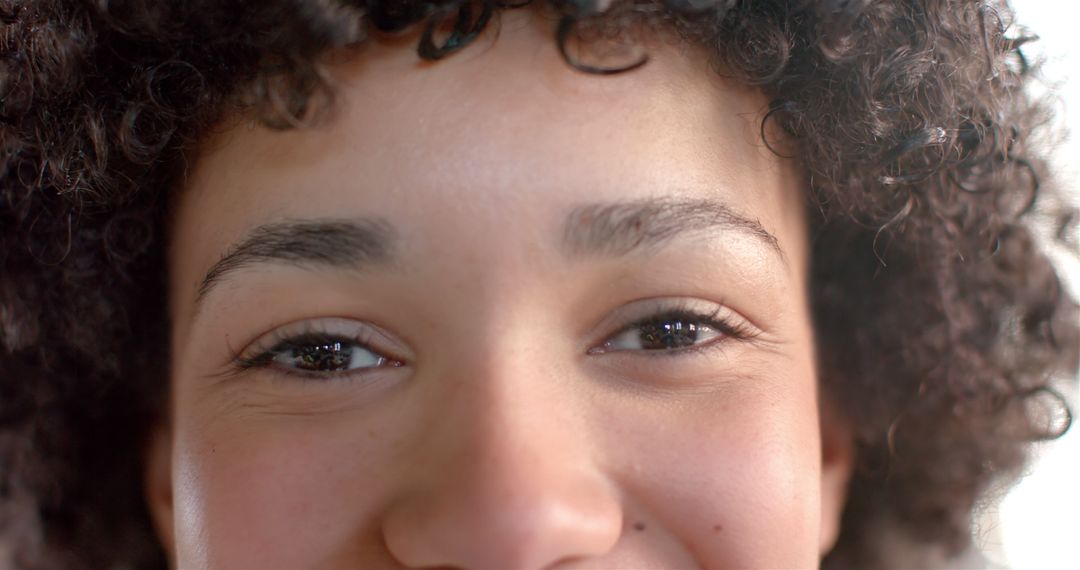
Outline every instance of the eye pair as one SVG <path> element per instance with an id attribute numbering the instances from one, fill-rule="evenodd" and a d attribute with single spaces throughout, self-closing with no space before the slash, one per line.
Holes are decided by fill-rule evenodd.
<path id="1" fill-rule="evenodd" d="M 239 370 L 270 369 L 283 374 L 307 378 L 326 379 L 359 374 L 381 368 L 398 367 L 406 364 L 398 344 L 386 333 L 370 324 L 342 319 L 325 319 L 305 324 L 301 331 L 289 326 L 264 336 L 234 359 L 234 366 Z M 646 316 L 632 317 L 588 351 L 591 355 L 624 353 L 651 356 L 676 356 L 706 349 L 730 340 L 746 339 L 753 335 L 749 325 L 719 305 L 703 302 L 678 301 L 654 308 Z"/>

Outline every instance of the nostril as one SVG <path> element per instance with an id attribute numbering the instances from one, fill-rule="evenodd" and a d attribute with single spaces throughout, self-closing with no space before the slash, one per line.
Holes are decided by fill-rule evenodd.
<path id="1" fill-rule="evenodd" d="M 525 485 L 526 495 L 509 496 L 485 485 L 477 489 L 442 487 L 434 487 L 413 495 L 391 508 L 383 522 L 384 541 L 391 555 L 405 566 L 413 568 L 545 568 L 573 561 L 583 561 L 606 554 L 612 550 L 622 534 L 623 525 L 621 504 L 615 495 L 596 488 L 589 490 L 580 484 L 567 487 L 564 480 L 542 492 Z"/>

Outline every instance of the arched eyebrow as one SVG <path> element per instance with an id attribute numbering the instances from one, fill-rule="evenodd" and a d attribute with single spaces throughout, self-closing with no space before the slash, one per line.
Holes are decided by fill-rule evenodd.
<path id="1" fill-rule="evenodd" d="M 708 239 L 717 232 L 733 231 L 758 239 L 786 265 L 785 257 L 777 239 L 757 221 L 740 215 L 721 202 L 710 200 L 673 199 L 648 199 L 629 202 L 587 204 L 573 209 L 564 220 L 561 248 L 568 257 L 615 257 L 655 251 L 676 238 L 697 237 Z M 282 264 L 300 267 L 322 267 L 356 269 L 371 265 L 391 265 L 395 260 L 399 240 L 397 232 L 389 222 L 374 217 L 344 220 L 330 219 L 289 220 L 267 224 L 256 228 L 212 266 L 201 281 L 195 300 L 195 314 L 213 288 L 235 272 L 260 264 Z"/>
<path id="2" fill-rule="evenodd" d="M 253 265 L 268 263 L 292 265 L 304 267 L 321 266 L 357 268 L 369 264 L 388 264 L 392 260 L 398 239 L 393 227 L 383 219 L 364 219 L 351 220 L 290 220 L 259 226 L 233 247 L 207 272 L 199 287 L 196 298 L 196 308 L 213 288 L 230 274 Z"/>
<path id="3" fill-rule="evenodd" d="M 659 198 L 620 203 L 603 203 L 583 205 L 572 210 L 565 221 L 562 248 L 572 256 L 624 256 L 632 253 L 653 251 L 667 244 L 673 239 L 699 236 L 706 237 L 717 232 L 733 231 L 752 237 L 768 247 L 786 266 L 786 258 L 777 238 L 765 229 L 759 221 L 740 215 L 725 204 L 716 200 Z"/>

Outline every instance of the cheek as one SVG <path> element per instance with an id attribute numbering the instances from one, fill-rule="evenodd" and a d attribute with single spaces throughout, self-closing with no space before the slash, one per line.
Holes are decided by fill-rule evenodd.
<path id="1" fill-rule="evenodd" d="M 388 483 L 385 468 L 394 446 L 379 434 L 386 433 L 376 422 L 341 417 L 336 421 L 312 418 L 289 420 L 232 422 L 215 425 L 210 429 L 178 433 L 176 485 L 178 564 L 183 567 L 255 568 L 260 567 L 311 567 L 313 562 L 350 558 L 353 554 L 343 550 L 379 549 L 379 544 L 363 544 L 364 538 L 378 536 L 377 530 L 365 527 L 377 519 Z"/>
<path id="2" fill-rule="evenodd" d="M 786 368 L 771 378 L 761 374 L 731 379 L 719 388 L 695 395 L 630 397 L 622 390 L 590 392 L 589 403 L 575 408 L 591 452 L 587 457 L 621 492 L 626 533 L 602 566 L 643 567 L 646 560 L 659 560 L 657 567 L 689 567 L 695 561 L 706 567 L 812 567 L 818 564 L 820 452 L 813 374 Z M 390 399 L 382 411 L 369 408 L 308 415 L 241 413 L 233 409 L 207 420 L 210 414 L 177 408 L 174 472 L 178 566 L 236 568 L 297 567 L 372 567 L 390 563 L 380 528 L 395 499 L 414 491 L 407 483 L 433 451 L 417 447 L 425 418 L 449 412 L 450 400 Z"/>
<path id="3" fill-rule="evenodd" d="M 655 516 L 660 526 L 676 536 L 705 567 L 812 567 L 818 564 L 820 481 L 820 456 L 816 406 L 812 378 L 787 378 L 788 390 L 747 393 L 736 397 L 697 402 L 659 418 L 637 418 L 635 429 L 622 440 L 635 442 L 623 451 L 623 486 L 646 516 Z M 667 424 L 663 430 L 654 427 Z"/>

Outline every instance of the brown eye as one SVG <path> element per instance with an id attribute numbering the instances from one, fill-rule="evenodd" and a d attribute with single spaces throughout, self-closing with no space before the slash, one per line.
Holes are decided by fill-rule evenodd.
<path id="1" fill-rule="evenodd" d="M 271 369 L 281 374 L 317 378 L 333 378 L 361 374 L 376 369 L 405 366 L 403 355 L 409 355 L 408 348 L 389 333 L 370 323 L 342 318 L 325 318 L 297 322 L 281 327 L 262 336 L 234 358 L 233 365 L 239 371 L 255 369 Z"/>
<path id="2" fill-rule="evenodd" d="M 690 347 L 707 342 L 724 335 L 718 328 L 700 318 L 689 316 L 671 316 L 669 317 L 655 318 L 637 323 L 623 330 L 605 342 L 603 346 L 604 351 L 659 351 L 672 350 Z"/>
<path id="3" fill-rule="evenodd" d="M 306 372 L 327 373 L 378 367 L 387 364 L 387 359 L 354 343 L 338 340 L 331 340 L 306 344 L 293 342 L 271 351 L 272 357 L 271 361 L 277 366 Z"/>

